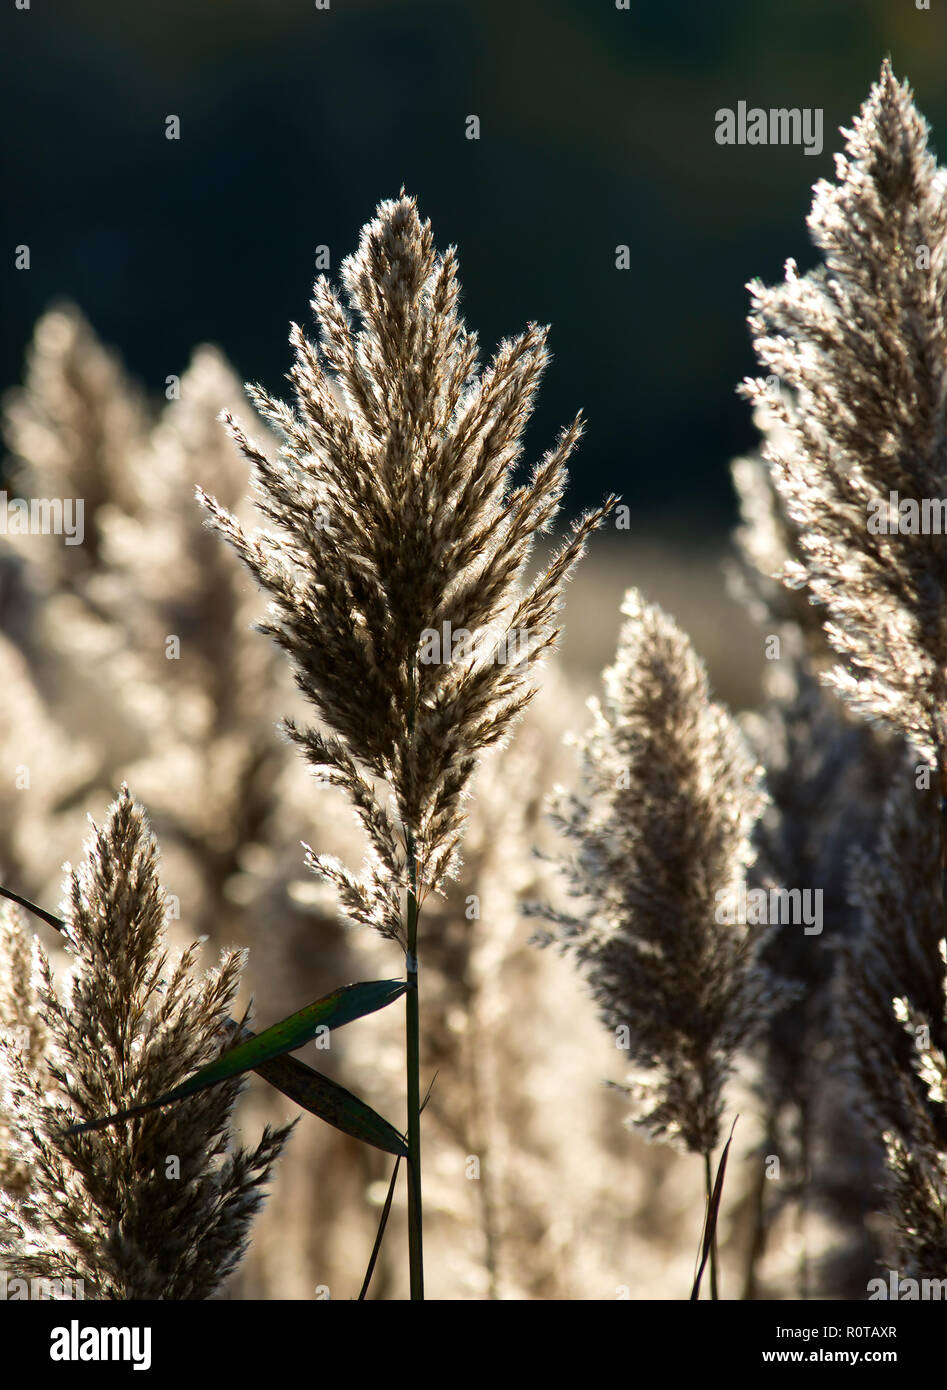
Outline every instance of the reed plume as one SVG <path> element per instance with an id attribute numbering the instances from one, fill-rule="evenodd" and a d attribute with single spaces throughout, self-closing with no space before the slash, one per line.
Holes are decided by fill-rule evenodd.
<path id="1" fill-rule="evenodd" d="M 849 902 L 846 887 L 851 854 L 872 845 L 884 800 L 900 758 L 903 741 L 882 728 L 866 725 L 820 679 L 835 660 L 822 628 L 822 610 L 812 602 L 807 586 L 788 588 L 780 579 L 802 560 L 800 536 L 764 457 L 759 453 L 734 461 L 732 473 L 742 518 L 735 537 L 741 563 L 729 571 L 733 590 L 765 633 L 764 709 L 740 720 L 765 770 L 770 803 L 756 828 L 757 857 L 751 872 L 753 886 L 766 889 L 773 883 L 805 885 L 821 895 L 823 931 L 816 937 L 790 932 L 773 933 L 763 952 L 767 967 L 796 993 L 796 999 L 770 1017 L 757 1048 L 762 1063 L 755 1086 L 763 1124 L 754 1194 L 748 1205 L 752 1225 L 743 1296 L 760 1297 L 761 1269 L 778 1220 L 792 1221 L 800 1241 L 793 1277 L 797 1296 L 805 1298 L 820 1288 L 860 1296 L 875 1256 L 866 1225 L 880 1157 L 871 1135 L 851 1122 L 852 1082 L 841 1061 L 849 1047 L 837 1006 L 838 946 L 859 931 L 858 912 Z M 792 451 L 792 438 L 767 407 L 754 412 L 767 449 Z M 781 1155 L 781 1181 L 768 1181 L 766 1156 Z"/>
<path id="2" fill-rule="evenodd" d="M 285 441 L 274 461 L 227 415 L 228 428 L 254 469 L 258 506 L 278 530 L 250 535 L 219 502 L 199 493 L 212 519 L 272 599 L 263 629 L 291 656 L 299 689 L 313 706 L 321 725 L 302 728 L 289 719 L 284 726 L 318 776 L 346 791 L 371 845 L 371 858 L 361 879 L 328 857 L 310 852 L 310 866 L 333 882 L 348 918 L 400 943 L 406 953 L 412 1225 L 412 1296 L 421 1297 L 417 987 L 419 910 L 456 869 L 468 786 L 483 750 L 502 741 L 535 692 L 536 661 L 555 644 L 563 583 L 610 504 L 582 518 L 548 565 L 527 585 L 523 582 L 534 540 L 555 518 L 566 482 L 565 464 L 582 430 L 577 416 L 523 485 L 512 486 L 523 434 L 547 356 L 546 331 L 534 325 L 501 345 L 490 367 L 477 372 L 477 342 L 459 317 L 455 249 L 436 254 L 430 224 L 421 220 L 412 197 L 382 203 L 341 270 L 347 308 L 321 276 L 311 301 L 322 331 L 318 348 L 293 324 L 295 409 L 249 387 L 259 411 Z M 375 784 L 387 785 L 394 801 L 390 815 Z"/>
<path id="3" fill-rule="evenodd" d="M 4 400 L 6 438 L 14 458 L 15 475 L 29 495 L 83 499 L 84 531 L 82 545 L 37 547 L 29 541 L 33 562 L 49 587 L 64 582 L 82 588 L 99 566 L 102 527 L 115 504 L 127 509 L 134 506 L 133 474 L 128 465 L 131 453 L 145 441 L 150 423 L 149 408 L 114 354 L 103 347 L 79 309 L 65 302 L 46 312 L 37 323 L 27 358 L 25 386 L 10 392 Z"/>
<path id="4" fill-rule="evenodd" d="M 661 610 L 629 589 L 621 608 L 624 616 L 615 663 L 603 674 L 604 699 L 591 702 L 594 724 L 582 740 L 580 789 L 555 803 L 555 821 L 573 847 L 574 857 L 561 861 L 572 893 L 585 907 L 580 915 L 536 907 L 556 928 L 538 936 L 541 945 L 555 940 L 574 958 L 588 982 L 603 1022 L 639 1069 L 640 1079 L 626 1089 L 633 1102 L 631 1122 L 656 1140 L 667 1140 L 704 1157 L 710 1205 L 710 1156 L 719 1143 L 725 1086 L 739 1048 L 757 1031 L 773 1003 L 770 982 L 758 963 L 763 932 L 740 921 L 735 896 L 753 858 L 752 835 L 766 802 L 758 768 L 736 723 L 724 708 L 710 701 L 706 673 L 686 637 Z"/>
<path id="5" fill-rule="evenodd" d="M 934 1131 L 918 1122 L 935 1114 L 919 1095 L 916 1060 L 898 1030 L 894 1001 L 903 995 L 922 1012 L 935 1036 L 943 1025 L 944 966 L 936 948 L 943 932 L 941 865 L 947 863 L 947 838 L 936 800 L 947 792 L 947 567 L 942 536 L 947 524 L 944 360 L 947 355 L 947 171 L 938 167 L 928 147 L 929 130 L 906 83 L 898 83 L 887 60 L 836 160 L 837 181 L 817 183 L 808 225 L 825 263 L 802 277 L 789 261 L 783 286 L 753 285 L 750 321 L 761 366 L 781 384 L 775 397 L 763 378 L 744 384 L 748 397 L 771 408 L 782 430 L 763 447 L 787 515 L 796 531 L 797 551 L 782 568 L 784 581 L 806 588 L 819 609 L 827 639 L 839 660 L 826 677 L 859 716 L 892 729 L 916 748 L 895 772 L 876 858 L 856 853 L 849 897 L 863 917 L 859 939 L 851 945 L 843 987 L 858 1085 L 879 1138 L 885 1136 L 892 1175 L 896 1224 L 906 1233 L 918 1224 L 924 1190 L 932 1205 L 927 1217 L 942 1207 Z M 940 782 L 930 795 L 931 770 Z"/>
<path id="6" fill-rule="evenodd" d="M 0 1249 L 6 1270 L 15 1277 L 80 1281 L 81 1296 L 103 1299 L 196 1299 L 209 1297 L 235 1268 L 243 1253 L 252 1219 L 262 1202 L 261 1190 L 292 1126 L 265 1131 L 255 1150 L 235 1146 L 230 1117 L 242 1083 L 228 1080 L 166 1111 L 153 1112 L 115 1130 L 75 1136 L 65 1129 L 163 1093 L 220 1053 L 233 1039 L 229 1017 L 240 982 L 243 953 L 225 952 L 216 971 L 196 977 L 197 944 L 172 964 L 164 948 L 166 906 L 157 871 L 157 850 L 142 813 L 124 787 L 100 830 L 94 827 L 83 861 L 67 881 L 63 910 L 69 952 L 76 958 L 66 981 L 58 984 L 43 948 L 34 944 L 35 968 L 27 980 L 23 927 L 6 906 L 0 928 L 4 956 L 16 967 L 7 990 L 16 1002 L 16 1017 L 0 1051 L 5 1115 L 15 1180 L 0 1191 Z"/>
<path id="7" fill-rule="evenodd" d="M 858 1111 L 885 1146 L 888 1168 L 883 1197 L 894 1236 L 896 1268 L 909 1275 L 941 1278 L 947 1265 L 947 1095 L 944 1088 L 944 1052 L 947 1047 L 947 991 L 945 987 L 944 918 L 938 867 L 941 829 L 938 792 L 915 785 L 915 755 L 911 752 L 893 785 L 886 806 L 878 842 L 872 853 L 852 856 L 850 895 L 861 914 L 861 933 L 847 947 L 839 997 L 849 1039 L 849 1058 L 859 1092 Z"/>
<path id="8" fill-rule="evenodd" d="M 242 386 L 216 348 L 199 346 L 160 410 L 149 407 L 77 310 L 65 306 L 49 310 L 37 323 L 23 387 L 5 397 L 7 436 L 16 453 L 10 464 L 28 492 L 79 491 L 86 503 L 87 532 L 81 566 L 52 553 L 63 544 L 52 536 L 16 537 L 0 546 L 0 628 L 0 662 L 7 676 L 0 698 L 0 879 L 39 902 L 56 901 L 59 867 L 83 833 L 86 806 L 104 813 L 116 782 L 129 779 L 143 797 L 161 842 L 163 882 L 173 893 L 171 918 L 182 903 L 190 934 L 208 934 L 214 947 L 254 944 L 256 1004 L 267 1017 L 281 1017 L 298 1006 L 301 975 L 327 988 L 354 975 L 350 943 L 333 904 L 300 900 L 299 822 L 306 772 L 274 728 L 275 716 L 294 699 L 289 672 L 249 628 L 257 603 L 255 587 L 237 557 L 208 532 L 191 493 L 199 476 L 240 516 L 249 511 L 247 463 L 216 421 L 219 413 L 243 400 Z M 339 1229 L 334 1219 L 348 1189 L 355 1214 L 362 1215 L 361 1194 L 343 1135 L 312 1123 L 284 1157 L 278 1200 L 314 1209 L 310 1229 L 316 1246 L 323 1283 L 325 1240 L 337 1243 L 346 1263 L 333 1284 L 352 1279 L 352 1248 L 371 1239 L 371 1231 Z M 277 1202 L 268 1201 L 256 1226 L 252 1252 L 228 1286 L 230 1294 L 253 1297 L 263 1259 L 269 1259 L 266 1288 L 279 1296 L 292 1278 Z M 334 789 L 319 789 L 310 813 L 310 836 L 345 856 L 363 846 Z M 284 1097 L 255 1086 L 239 1102 L 242 1123 L 258 1127 L 283 1118 Z M 185 947 L 191 938 L 174 919 L 168 927 L 173 948 Z M 316 1162 L 323 1180 L 315 1188 L 309 1178 Z"/>
<path id="9" fill-rule="evenodd" d="M 825 264 L 801 277 L 790 260 L 784 285 L 771 288 L 752 282 L 751 327 L 760 364 L 784 387 L 775 398 L 763 377 L 745 384 L 749 399 L 768 405 L 787 433 L 788 447 L 772 439 L 765 450 L 790 520 L 797 529 L 800 554 L 785 570 L 788 580 L 808 586 L 813 601 L 823 606 L 825 633 L 839 659 L 829 678 L 853 707 L 868 718 L 885 721 L 912 740 L 928 759 L 947 772 L 947 561 L 941 535 L 901 529 L 902 503 L 942 498 L 947 490 L 947 441 L 944 433 L 947 271 L 947 176 L 928 151 L 928 129 L 906 84 L 897 83 L 888 61 L 846 139 L 846 154 L 836 156 L 837 183 L 817 182 L 808 225 Z"/>
<path id="10" fill-rule="evenodd" d="M 758 1298 L 759 1270 L 777 1218 L 792 1221 L 800 1238 L 794 1274 L 796 1296 L 806 1298 L 823 1289 L 860 1296 L 874 1255 L 866 1226 L 880 1156 L 869 1132 L 851 1123 L 852 1083 L 842 1062 L 850 1044 L 837 1001 L 840 947 L 860 932 L 859 916 L 846 891 L 851 856 L 872 846 L 885 796 L 903 754 L 903 741 L 858 720 L 819 678 L 829 652 L 817 631 L 769 614 L 768 632 L 780 641 L 779 658 L 766 663 L 763 713 L 741 717 L 742 726 L 765 769 L 770 803 L 756 828 L 757 857 L 750 874 L 753 887 L 767 889 L 773 884 L 805 885 L 820 896 L 822 932 L 815 936 L 784 930 L 772 933 L 762 951 L 766 968 L 796 996 L 769 1019 L 756 1048 L 761 1064 L 755 1088 L 762 1121 L 751 1244 L 744 1294 Z M 768 1181 L 766 1155 L 780 1155 L 781 1181 Z"/>

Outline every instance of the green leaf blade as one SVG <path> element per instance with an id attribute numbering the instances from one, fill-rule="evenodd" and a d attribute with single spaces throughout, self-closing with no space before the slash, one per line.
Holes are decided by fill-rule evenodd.
<path id="1" fill-rule="evenodd" d="M 384 980 L 357 983 L 342 987 L 317 1000 L 261 1033 L 245 1039 L 199 1070 L 185 1082 L 156 1099 L 105 1117 L 70 1127 L 65 1133 L 71 1135 L 93 1131 L 191 1096 L 208 1087 L 251 1070 L 260 1070 L 265 1063 L 296 1050 L 315 1037 L 321 1027 L 337 1028 L 385 1007 L 403 994 L 407 988 L 406 981 Z"/>
<path id="2" fill-rule="evenodd" d="M 337 1028 L 387 1006 L 406 991 L 405 981 L 386 981 L 363 982 L 342 987 L 323 997 L 269 1028 L 238 1044 L 213 1062 L 202 1068 L 188 1081 L 168 1094 L 167 1099 L 185 1097 L 206 1086 L 259 1067 L 269 1060 L 294 1051 L 313 1039 L 322 1027 Z"/>
<path id="3" fill-rule="evenodd" d="M 407 1157 L 408 1151 L 403 1138 L 393 1126 L 358 1097 L 337 1083 L 295 1058 L 285 1055 L 262 1064 L 255 1068 L 258 1074 L 295 1103 L 342 1132 L 383 1151 L 401 1157 Z"/>

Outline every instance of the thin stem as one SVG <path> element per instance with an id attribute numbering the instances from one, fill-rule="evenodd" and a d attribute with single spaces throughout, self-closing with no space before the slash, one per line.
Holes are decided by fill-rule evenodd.
<path id="1" fill-rule="evenodd" d="M 407 950 L 406 1037 L 407 1105 L 409 1255 L 410 1267 L 410 1296 L 412 1300 L 424 1300 L 421 1187 L 419 999 L 418 986 L 417 930 L 418 921 L 417 874 L 414 837 L 409 831 L 407 865 L 410 883 L 407 905 Z"/>
<path id="2" fill-rule="evenodd" d="M 707 1212 L 706 1220 L 710 1222 L 713 1218 L 712 1204 L 713 1200 L 713 1183 L 711 1157 L 709 1150 L 704 1154 L 705 1168 L 705 1181 Z M 714 1225 L 710 1249 L 710 1278 L 711 1300 L 718 1300 L 717 1263 L 717 1247 L 716 1230 Z"/>
<path id="3" fill-rule="evenodd" d="M 420 1038 L 418 972 L 418 879 L 417 848 L 414 825 L 406 818 L 404 823 L 408 885 L 406 920 L 406 1047 L 407 1099 L 408 1189 L 410 1295 L 411 1301 L 424 1299 L 423 1261 L 420 1116 L 422 1108 L 420 1097 Z M 409 749 L 413 758 L 418 696 L 418 675 L 416 665 L 411 669 L 410 696 L 407 724 Z"/>
<path id="4" fill-rule="evenodd" d="M 711 1153 L 709 1149 L 704 1155 L 707 1202 L 707 1210 L 702 1234 L 700 1260 L 689 1301 L 698 1301 L 701 1281 L 708 1258 L 711 1262 L 711 1299 L 718 1299 L 716 1271 L 717 1258 L 716 1251 L 716 1228 L 722 1195 L 728 1157 L 738 1116 L 734 1120 L 728 1140 L 724 1147 L 718 1166 L 716 1179 L 711 1183 Z"/>
<path id="5" fill-rule="evenodd" d="M 361 1290 L 358 1296 L 358 1301 L 366 1300 L 386 1229 L 395 1190 L 401 1159 L 401 1154 L 396 1159 L 386 1199 L 381 1216 L 379 1225 L 370 1259 Z"/>

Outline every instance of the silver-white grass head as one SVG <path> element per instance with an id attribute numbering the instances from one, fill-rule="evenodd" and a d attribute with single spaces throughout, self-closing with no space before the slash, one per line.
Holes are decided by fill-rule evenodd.
<path id="1" fill-rule="evenodd" d="M 34 534 L 10 536 L 29 564 L 32 577 L 45 586 L 82 583 L 96 568 L 100 559 L 101 523 L 111 507 L 128 510 L 136 505 L 129 458 L 145 441 L 150 422 L 147 406 L 116 357 L 102 345 L 88 322 L 75 306 L 65 302 L 47 311 L 38 319 L 27 357 L 24 387 L 9 392 L 4 399 L 4 434 L 14 459 L 14 482 L 28 497 L 82 511 L 81 543 L 64 545 L 60 540 L 38 545 Z"/>
<path id="2" fill-rule="evenodd" d="M 238 1078 L 129 1123 L 83 1135 L 66 1135 L 65 1129 L 163 1095 L 225 1049 L 233 1039 L 230 1022 L 244 959 L 242 951 L 223 952 L 218 969 L 202 975 L 197 968 L 198 944 L 172 962 L 165 950 L 166 899 L 157 874 L 157 848 L 141 810 L 124 787 L 99 828 L 93 827 L 83 858 L 67 880 L 62 908 L 72 965 L 65 980 L 57 980 L 42 948 L 30 990 L 20 984 L 19 1015 L 38 1012 L 43 1057 L 29 1046 L 0 1047 L 0 1093 L 13 1135 L 12 1154 L 23 1181 L 0 1189 L 0 1263 L 13 1276 L 80 1280 L 86 1297 L 113 1299 L 187 1299 L 208 1297 L 239 1263 L 264 1184 L 292 1126 L 266 1130 L 254 1151 L 237 1146 L 230 1118 L 242 1084 Z M 0 957 L 24 956 L 15 918 L 0 916 Z"/>
<path id="3" fill-rule="evenodd" d="M 276 529 L 250 534 L 216 501 L 203 497 L 215 525 L 232 543 L 272 600 L 264 628 L 291 656 L 300 688 L 319 716 L 319 727 L 286 726 L 315 771 L 348 792 L 368 834 L 373 856 L 366 875 L 357 880 L 338 864 L 312 861 L 338 885 L 348 915 L 400 940 L 400 894 L 407 885 L 406 856 L 414 862 L 420 900 L 452 871 L 462 827 L 464 798 L 482 750 L 502 740 L 536 690 L 537 665 L 556 640 L 563 583 L 608 506 L 581 519 L 548 564 L 527 584 L 526 571 L 534 539 L 553 524 L 566 482 L 565 464 L 583 429 L 578 416 L 521 485 L 512 481 L 547 353 L 545 329 L 535 325 L 501 344 L 490 366 L 478 371 L 477 342 L 459 315 L 456 250 L 437 254 L 429 222 L 420 219 L 413 197 L 383 202 L 362 231 L 358 250 L 341 266 L 341 298 L 323 276 L 316 281 L 313 307 L 321 329 L 318 346 L 292 325 L 294 406 L 251 387 L 256 407 L 284 442 L 273 460 L 230 418 L 227 427 L 253 466 L 258 506 Z M 377 784 L 387 784 L 395 798 L 395 821 L 386 814 Z"/>
<path id="4" fill-rule="evenodd" d="M 741 920 L 736 901 L 753 857 L 752 834 L 766 803 L 760 771 L 735 720 L 710 695 L 706 673 L 687 638 L 667 615 L 630 589 L 622 605 L 623 621 L 615 663 L 604 673 L 604 698 L 592 702 L 594 725 L 580 742 L 581 778 L 578 790 L 555 803 L 555 819 L 574 851 L 563 864 L 572 893 L 583 903 L 573 916 L 545 910 L 564 949 L 572 952 L 588 981 L 606 1027 L 614 1032 L 641 1075 L 632 1119 L 654 1138 L 674 1139 L 693 1152 L 707 1153 L 718 1144 L 725 1085 L 738 1049 L 755 1031 L 770 1009 L 769 985 L 757 962 L 764 931 Z"/>
<path id="5" fill-rule="evenodd" d="M 800 554 L 794 577 L 822 607 L 826 635 L 840 660 L 829 678 L 865 717 L 886 722 L 910 738 L 932 763 L 947 766 L 947 514 L 947 453 L 945 365 L 947 354 L 947 175 L 928 150 L 928 129 L 907 85 L 897 82 L 887 60 L 836 160 L 836 182 L 817 182 L 808 226 L 825 263 L 802 276 L 790 260 L 784 284 L 769 289 L 754 281 L 749 321 L 764 377 L 744 384 L 749 398 L 774 410 L 787 432 L 788 448 L 772 441 L 764 448 L 789 517 L 798 531 Z"/>
<path id="6" fill-rule="evenodd" d="M 784 453 L 793 448 L 790 434 L 769 408 L 757 407 L 753 418 L 764 442 L 760 450 L 731 462 L 731 475 L 740 510 L 740 524 L 733 535 L 739 561 L 726 563 L 728 584 L 735 597 L 745 605 L 754 621 L 765 625 L 769 634 L 789 624 L 798 628 L 805 637 L 807 653 L 824 669 L 833 659 L 822 629 L 822 610 L 812 603 L 807 587 L 797 585 L 800 556 L 798 529 L 789 517 L 767 461 L 769 451 Z"/>

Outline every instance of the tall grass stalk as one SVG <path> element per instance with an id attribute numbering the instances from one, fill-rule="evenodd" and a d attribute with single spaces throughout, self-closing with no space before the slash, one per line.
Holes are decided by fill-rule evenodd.
<path id="1" fill-rule="evenodd" d="M 630 1121 L 654 1140 L 669 1140 L 703 1159 L 707 1205 L 701 1270 L 710 1257 L 712 1297 L 717 1297 L 716 1222 L 728 1144 L 712 1185 L 711 1158 L 720 1138 L 725 1086 L 738 1049 L 756 1033 L 772 1009 L 773 993 L 759 954 L 767 933 L 740 920 L 734 899 L 753 859 L 753 831 L 767 804 L 759 769 L 737 724 L 723 707 L 710 700 L 706 673 L 686 636 L 666 614 L 630 589 L 622 605 L 623 621 L 615 663 L 603 674 L 604 698 L 591 702 L 595 722 L 579 743 L 581 770 L 577 790 L 554 801 L 553 818 L 573 851 L 561 863 L 569 893 L 582 904 L 572 914 L 539 904 L 530 910 L 547 918 L 556 928 L 537 935 L 538 944 L 558 943 L 579 965 L 605 1024 L 637 1069 L 624 1089 L 634 1102 Z"/>
<path id="2" fill-rule="evenodd" d="M 212 520 L 273 599 L 263 628 L 292 658 L 299 687 L 318 715 L 314 727 L 284 726 L 318 776 L 346 791 L 371 847 L 362 876 L 310 849 L 309 866 L 336 887 L 344 914 L 398 944 L 405 953 L 410 1292 L 413 1300 L 424 1297 L 420 1106 L 419 921 L 425 899 L 456 875 L 469 784 L 484 750 L 503 741 L 535 693 L 537 662 L 556 644 L 563 583 L 614 499 L 579 520 L 562 546 L 528 585 L 525 578 L 534 539 L 552 525 L 566 484 L 565 463 L 582 432 L 578 416 L 524 482 L 513 485 L 522 436 L 546 361 L 546 331 L 535 325 L 501 345 L 488 369 L 478 370 L 476 341 L 457 314 L 459 288 L 454 248 L 437 255 L 429 223 L 421 221 L 413 198 L 382 202 L 341 271 L 347 306 L 320 276 L 312 303 L 322 330 L 318 348 L 293 325 L 295 409 L 249 387 L 259 410 L 284 441 L 275 460 L 252 442 L 228 415 L 225 423 L 253 468 L 259 507 L 277 529 L 249 535 L 222 505 L 200 493 Z"/>
<path id="3" fill-rule="evenodd" d="M 409 881 L 406 918 L 406 968 L 408 988 L 406 999 L 406 1051 L 409 1184 L 408 1199 L 410 1285 L 412 1301 L 424 1298 L 422 1192 L 421 1178 L 420 1089 L 420 1006 L 418 980 L 418 923 L 417 874 L 413 835 L 409 834 L 407 865 Z"/>
<path id="4" fill-rule="evenodd" d="M 802 276 L 790 260 L 783 285 L 751 284 L 754 345 L 764 376 L 744 384 L 749 399 L 770 410 L 778 425 L 763 450 L 796 542 L 782 569 L 783 582 L 809 593 L 837 662 L 826 677 L 856 715 L 887 727 L 906 747 L 892 777 L 875 851 L 853 855 L 848 896 L 861 915 L 859 934 L 846 944 L 840 989 L 851 1067 L 860 1109 L 887 1150 L 889 1208 L 896 1234 L 898 1269 L 914 1274 L 942 1276 L 947 1250 L 947 1113 L 943 871 L 946 858 L 942 808 L 947 790 L 947 559 L 939 522 L 924 521 L 921 507 L 943 497 L 947 483 L 944 364 L 947 353 L 947 171 L 935 163 L 926 122 L 887 59 L 836 160 L 836 181 L 816 184 L 808 228 L 825 262 Z M 929 1042 L 917 1047 L 918 1029 Z"/>

